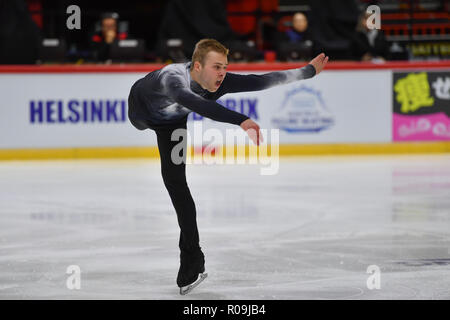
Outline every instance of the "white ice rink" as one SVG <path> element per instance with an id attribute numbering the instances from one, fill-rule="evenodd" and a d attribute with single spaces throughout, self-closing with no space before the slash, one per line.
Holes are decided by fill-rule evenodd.
<path id="1" fill-rule="evenodd" d="M 163 185 L 158 160 L 104 160 L 0 162 L 0 299 L 450 299 L 450 155 L 387 156 L 357 156 L 285 158 L 281 160 L 279 174 L 262 177 L 258 165 L 188 165 L 188 182 L 197 206 L 201 244 L 206 258 L 207 279 L 189 295 L 180 297 L 175 281 L 178 268 L 178 224 L 169 197 Z M 68 290 L 66 282 L 71 275 L 65 272 L 71 264 L 81 268 L 81 289 Z M 380 274 L 366 273 L 371 265 L 379 267 Z M 372 291 L 366 286 L 369 276 L 372 281 Z M 379 289 L 373 287 L 379 275 Z"/>

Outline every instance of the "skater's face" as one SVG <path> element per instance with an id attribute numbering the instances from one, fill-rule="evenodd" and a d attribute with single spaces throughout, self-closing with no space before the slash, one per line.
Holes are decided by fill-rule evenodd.
<path id="1" fill-rule="evenodd" d="M 194 69 L 197 75 L 197 79 L 195 79 L 203 88 L 211 92 L 217 91 L 223 81 L 225 77 L 228 64 L 227 56 L 223 54 L 213 51 L 211 51 L 206 55 L 203 66 L 200 62 L 196 61 L 195 60 Z"/>

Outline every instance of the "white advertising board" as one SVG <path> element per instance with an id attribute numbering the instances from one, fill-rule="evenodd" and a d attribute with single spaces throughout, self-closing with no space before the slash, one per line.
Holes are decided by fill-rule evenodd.
<path id="1" fill-rule="evenodd" d="M 148 130 L 139 131 L 130 124 L 127 117 L 127 100 L 130 88 L 135 81 L 146 73 L 121 73 L 70 73 L 0 74 L 0 148 L 45 148 L 151 146 L 156 144 L 156 135 Z M 220 98 L 219 103 L 251 117 L 264 129 L 280 129 L 280 144 L 327 143 L 392 142 L 391 70 L 365 70 L 363 71 L 327 71 L 312 79 L 270 88 L 262 91 L 228 94 Z M 191 114 L 188 127 L 193 134 L 193 122 L 201 123 L 203 129 L 216 128 L 224 131 L 228 128 L 236 129 L 236 126 L 220 123 Z"/>
<path id="2" fill-rule="evenodd" d="M 380 143 L 392 141 L 391 70 L 372 71 L 332 71 L 324 72 L 315 78 L 274 87 L 262 91 L 227 94 L 219 99 L 219 103 L 234 110 L 245 114 L 253 119 L 264 129 L 280 129 L 280 143 L 285 144 L 326 143 Z M 232 128 L 232 125 L 218 123 L 208 119 L 203 119 L 203 128 Z M 199 119 L 194 115 L 190 114 L 190 119 Z"/>

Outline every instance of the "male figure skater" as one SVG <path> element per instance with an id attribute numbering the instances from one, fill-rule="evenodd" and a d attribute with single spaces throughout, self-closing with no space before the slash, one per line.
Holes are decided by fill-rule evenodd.
<path id="1" fill-rule="evenodd" d="M 161 173 L 177 215 L 178 223 L 181 231 L 179 240 L 180 256 L 180 266 L 177 278 L 177 284 L 180 288 L 180 294 L 186 294 L 202 281 L 206 276 L 204 264 L 204 256 L 199 243 L 199 236 L 196 220 L 196 208 L 186 181 L 185 168 L 185 161 L 176 165 L 171 158 L 172 148 L 180 142 L 171 140 L 172 132 L 177 129 L 184 129 L 185 134 L 182 138 L 183 147 L 181 153 L 185 153 L 187 140 L 186 126 L 188 114 L 193 111 L 203 116 L 218 121 L 238 125 L 247 132 L 252 141 L 258 145 L 262 140 L 259 125 L 244 115 L 226 108 L 214 101 L 227 93 L 263 90 L 273 86 L 310 78 L 320 73 L 329 59 L 323 53 L 314 58 L 308 65 L 302 68 L 273 72 L 260 75 L 243 75 L 226 72 L 228 49 L 214 39 L 204 39 L 197 42 L 191 61 L 184 63 L 174 63 L 152 72 L 135 82 L 130 91 L 128 100 L 129 106 L 128 116 L 131 123 L 139 130 L 153 129 L 156 133 L 161 162 Z M 187 154 L 181 154 L 184 160 Z"/>

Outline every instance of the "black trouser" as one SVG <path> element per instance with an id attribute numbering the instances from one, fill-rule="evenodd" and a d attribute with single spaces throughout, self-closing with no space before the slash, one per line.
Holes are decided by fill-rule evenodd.
<path id="1" fill-rule="evenodd" d="M 161 162 L 161 171 L 164 183 L 167 189 L 176 212 L 180 231 L 179 247 L 182 252 L 195 252 L 199 250 L 199 237 L 196 219 L 196 210 L 195 205 L 186 181 L 186 161 L 187 143 L 186 118 L 177 123 L 166 125 L 154 125 L 140 118 L 138 112 L 141 102 L 135 96 L 130 93 L 128 101 L 128 114 L 130 122 L 139 130 L 151 129 L 156 132 L 158 146 Z M 176 146 L 178 151 L 182 145 L 181 156 L 184 160 L 179 163 L 174 163 L 171 158 L 172 149 Z M 171 141 L 172 133 L 178 129 L 183 129 L 181 142 L 180 136 L 177 141 Z"/>
<path id="2" fill-rule="evenodd" d="M 176 212 L 179 226 L 181 231 L 180 233 L 179 246 L 181 251 L 196 251 L 199 247 L 199 237 L 196 219 L 196 210 L 195 205 L 186 181 L 186 164 L 187 140 L 186 121 L 177 125 L 154 128 L 157 135 L 157 140 L 161 163 L 161 171 L 164 183 L 169 193 L 171 200 Z M 172 133 L 178 129 L 183 129 L 177 139 L 181 140 L 171 141 Z M 174 150 L 175 161 L 175 164 L 172 158 L 172 150 Z M 178 162 L 182 159 L 181 163 Z"/>

